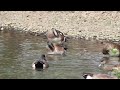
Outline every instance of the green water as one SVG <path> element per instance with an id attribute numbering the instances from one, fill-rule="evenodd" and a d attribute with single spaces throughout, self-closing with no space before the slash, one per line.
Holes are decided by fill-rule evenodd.
<path id="1" fill-rule="evenodd" d="M 29 34 L 25 34 L 14 31 L 10 31 L 2 32 L 0 30 L 0 79 L 83 79 L 82 74 L 84 72 L 107 73 L 99 68 L 98 65 L 100 64 L 99 62 L 103 57 L 102 53 L 100 51 L 101 48 L 99 43 L 95 41 L 91 41 L 79 40 L 68 39 L 68 48 L 66 56 L 56 55 L 47 55 L 47 57 L 49 64 L 49 68 L 48 68 L 43 71 L 39 71 L 33 70 L 31 66 L 33 62 L 34 61 L 40 58 L 41 54 L 46 54 L 47 50 L 46 49 L 46 43 L 47 39 L 44 37 L 38 36 L 34 36 Z"/>

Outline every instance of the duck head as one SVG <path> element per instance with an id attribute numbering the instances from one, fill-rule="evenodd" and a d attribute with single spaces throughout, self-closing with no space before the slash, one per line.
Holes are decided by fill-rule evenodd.
<path id="1" fill-rule="evenodd" d="M 57 30 L 54 28 L 52 28 L 52 29 L 46 32 L 46 34 L 48 41 L 52 42 L 53 43 L 60 43 L 58 44 L 65 42 L 66 42 L 66 38 L 63 33 L 58 30 Z"/>
<path id="2" fill-rule="evenodd" d="M 83 79 L 92 79 L 93 75 L 92 73 L 83 73 L 83 75 L 81 75 L 85 78 Z"/>

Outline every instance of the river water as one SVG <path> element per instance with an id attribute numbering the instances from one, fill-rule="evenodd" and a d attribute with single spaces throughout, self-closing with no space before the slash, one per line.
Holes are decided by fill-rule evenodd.
<path id="1" fill-rule="evenodd" d="M 34 61 L 39 59 L 41 55 L 42 54 L 46 54 L 47 52 L 46 47 L 46 43 L 47 39 L 45 37 L 39 36 L 35 36 L 28 34 L 18 32 L 14 31 L 6 31 L 4 32 L 0 31 L 0 79 L 83 79 L 82 74 L 84 72 L 103 73 L 108 73 L 97 66 L 100 64 L 100 60 L 104 57 L 103 56 L 100 50 L 101 50 L 101 46 L 100 43 L 94 40 L 93 41 L 89 41 L 81 39 L 68 39 L 68 45 L 67 43 L 68 49 L 66 55 L 67 56 L 57 55 L 47 55 L 48 62 L 50 67 L 42 71 L 33 70 L 31 66 Z"/>

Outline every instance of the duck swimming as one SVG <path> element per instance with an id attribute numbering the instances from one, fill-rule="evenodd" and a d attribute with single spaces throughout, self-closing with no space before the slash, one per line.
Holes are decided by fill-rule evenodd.
<path id="1" fill-rule="evenodd" d="M 115 76 L 111 76 L 107 74 L 97 74 L 87 73 L 83 73 L 84 80 L 85 79 L 119 79 Z"/>
<path id="2" fill-rule="evenodd" d="M 33 62 L 32 64 L 32 68 L 35 69 L 44 69 L 49 67 L 49 65 L 46 59 L 46 56 L 43 54 L 42 54 L 40 59 Z"/>
<path id="3" fill-rule="evenodd" d="M 120 58 L 118 57 L 103 57 L 101 61 L 100 62 L 99 67 L 104 70 L 111 71 L 112 71 L 114 66 L 120 64 Z"/>

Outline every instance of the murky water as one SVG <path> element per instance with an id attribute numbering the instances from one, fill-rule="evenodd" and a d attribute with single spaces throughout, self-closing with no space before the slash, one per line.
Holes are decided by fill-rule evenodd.
<path id="1" fill-rule="evenodd" d="M 13 31 L 11 32 L 0 32 L 0 79 L 83 79 L 82 74 L 84 72 L 106 73 L 108 72 L 104 71 L 98 67 L 100 61 L 103 57 L 102 53 L 100 52 L 101 48 L 100 44 L 98 42 L 94 41 L 76 40 L 68 39 L 68 48 L 66 56 L 56 55 L 47 55 L 47 58 L 49 62 L 49 66 L 51 66 L 43 71 L 39 71 L 33 70 L 31 66 L 33 62 L 34 61 L 40 58 L 41 54 L 46 54 L 47 50 L 46 49 L 46 38 L 40 36 L 36 36 L 20 33 Z"/>

